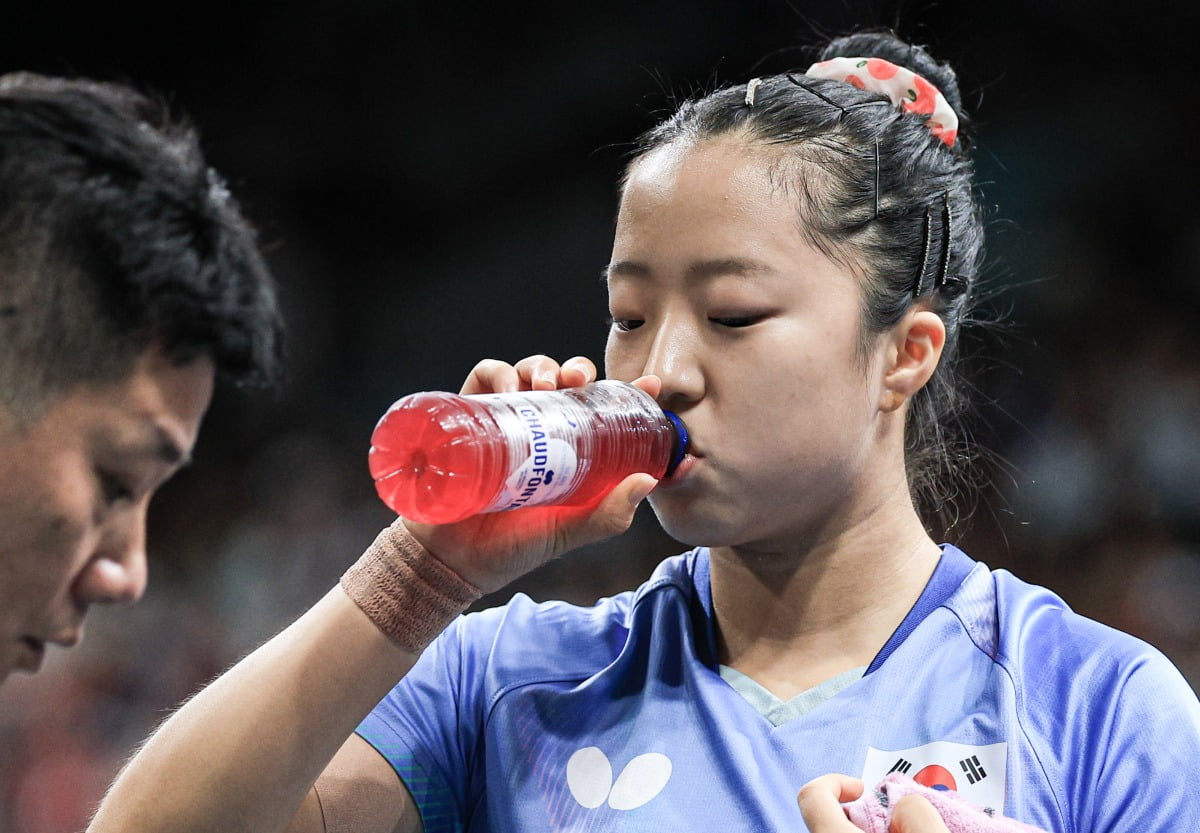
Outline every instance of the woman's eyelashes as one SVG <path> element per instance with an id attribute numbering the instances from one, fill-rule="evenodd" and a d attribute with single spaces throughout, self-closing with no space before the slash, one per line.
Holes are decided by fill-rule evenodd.
<path id="1" fill-rule="evenodd" d="M 758 323 L 767 318 L 768 314 L 745 314 L 741 315 L 731 315 L 709 316 L 706 321 L 721 328 L 733 329 L 746 328 Z M 639 328 L 645 323 L 643 319 L 639 319 L 611 316 L 607 317 L 607 325 L 621 332 L 629 332 Z"/>
<path id="2" fill-rule="evenodd" d="M 745 315 L 743 316 L 728 316 L 710 317 L 709 321 L 720 326 L 730 328 L 741 328 L 748 327 L 762 320 L 766 316 L 760 315 Z"/>
<path id="3" fill-rule="evenodd" d="M 610 315 L 607 319 L 607 324 L 610 328 L 614 328 L 622 332 L 627 332 L 636 329 L 641 326 L 644 322 L 643 320 L 635 319 L 621 318 Z"/>

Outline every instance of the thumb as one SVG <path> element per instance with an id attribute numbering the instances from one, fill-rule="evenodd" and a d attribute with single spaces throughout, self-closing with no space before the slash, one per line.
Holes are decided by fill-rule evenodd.
<path id="1" fill-rule="evenodd" d="M 637 508 L 659 482 L 649 474 L 637 473 L 625 478 L 591 511 L 586 523 L 580 531 L 581 536 L 586 536 L 586 540 L 577 541 L 572 545 L 577 546 L 597 540 L 621 534 L 629 528 L 633 521 Z"/>
<path id="2" fill-rule="evenodd" d="M 896 803 L 889 826 L 889 833 L 948 833 L 948 829 L 932 803 L 918 795 L 906 795 Z"/>
<path id="3" fill-rule="evenodd" d="M 804 821 L 812 833 L 859 833 L 859 828 L 849 821 L 842 803 L 858 799 L 864 791 L 864 785 L 861 780 L 832 772 L 807 782 L 800 790 L 797 799 Z"/>

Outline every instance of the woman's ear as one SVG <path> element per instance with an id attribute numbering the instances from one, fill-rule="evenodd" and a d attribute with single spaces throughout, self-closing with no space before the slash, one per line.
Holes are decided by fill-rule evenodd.
<path id="1" fill-rule="evenodd" d="M 880 409 L 888 412 L 897 410 L 929 381 L 937 367 L 945 344 L 946 332 L 944 323 L 940 317 L 926 308 L 914 308 L 907 313 L 891 332 L 881 394 Z"/>

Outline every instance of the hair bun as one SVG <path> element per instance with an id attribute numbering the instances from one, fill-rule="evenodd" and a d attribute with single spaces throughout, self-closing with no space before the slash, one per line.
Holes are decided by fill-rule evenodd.
<path id="1" fill-rule="evenodd" d="M 959 139 L 970 121 L 963 108 L 956 74 L 948 64 L 938 63 L 924 48 L 905 42 L 889 31 L 863 31 L 837 38 L 831 41 L 821 50 L 818 61 L 839 57 L 856 57 L 881 58 L 918 74 L 937 87 L 959 118 Z"/>

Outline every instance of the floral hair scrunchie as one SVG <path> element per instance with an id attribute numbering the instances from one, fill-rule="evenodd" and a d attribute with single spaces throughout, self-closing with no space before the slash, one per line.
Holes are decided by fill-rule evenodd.
<path id="1" fill-rule="evenodd" d="M 957 138 L 958 117 L 938 88 L 919 75 L 883 59 L 855 57 L 839 57 L 813 64 L 804 74 L 811 77 L 845 82 L 862 89 L 883 94 L 904 111 L 926 116 L 925 122 L 935 137 L 952 148 Z"/>

